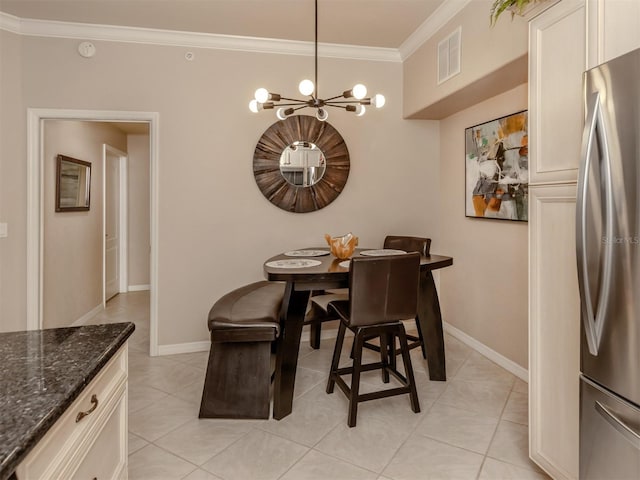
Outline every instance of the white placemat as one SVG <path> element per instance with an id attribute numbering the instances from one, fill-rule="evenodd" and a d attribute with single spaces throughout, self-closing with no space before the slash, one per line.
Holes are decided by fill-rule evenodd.
<path id="1" fill-rule="evenodd" d="M 277 260 L 265 263 L 266 267 L 291 269 L 298 268 L 304 268 L 316 266 L 323 263 L 317 260 L 307 259 L 286 259 L 282 260 Z"/>
<path id="2" fill-rule="evenodd" d="M 349 268 L 350 266 L 350 260 L 347 260 L 340 262 L 338 265 L 341 267 L 345 268 Z"/>
<path id="3" fill-rule="evenodd" d="M 378 250 L 369 250 L 360 252 L 360 255 L 367 256 L 378 256 L 397 255 L 406 254 L 407 252 L 402 250 L 390 249 L 380 249 Z"/>
<path id="4" fill-rule="evenodd" d="M 286 252 L 283 255 L 293 257 L 313 257 L 329 255 L 330 252 L 326 250 L 296 250 L 292 251 Z"/>

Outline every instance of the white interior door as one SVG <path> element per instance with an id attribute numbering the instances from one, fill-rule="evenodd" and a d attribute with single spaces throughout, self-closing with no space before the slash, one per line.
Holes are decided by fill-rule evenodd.
<path id="1" fill-rule="evenodd" d="M 108 151 L 105 156 L 105 271 L 105 302 L 114 296 L 119 293 L 120 279 L 120 206 L 120 157 Z"/>

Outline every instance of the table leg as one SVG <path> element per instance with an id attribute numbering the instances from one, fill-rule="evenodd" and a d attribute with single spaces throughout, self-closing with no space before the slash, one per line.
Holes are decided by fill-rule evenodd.
<path id="1" fill-rule="evenodd" d="M 277 342 L 276 364 L 274 390 L 273 418 L 279 420 L 290 414 L 292 410 L 296 370 L 301 336 L 305 313 L 310 293 L 309 291 L 296 291 L 292 283 L 288 281 L 285 291 L 282 310 L 281 329 Z"/>
<path id="2" fill-rule="evenodd" d="M 427 360 L 430 380 L 441 381 L 446 381 L 445 352 L 442 320 L 438 297 L 433 277 L 431 271 L 421 271 L 420 276 L 418 311 L 418 318 L 419 328 L 426 347 Z"/>

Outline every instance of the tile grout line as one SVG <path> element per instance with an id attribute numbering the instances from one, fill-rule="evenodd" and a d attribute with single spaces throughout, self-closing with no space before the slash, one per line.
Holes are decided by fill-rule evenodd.
<path id="1" fill-rule="evenodd" d="M 509 401 L 512 392 L 515 385 L 515 380 L 514 380 L 506 400 L 503 406 L 491 439 L 489 443 L 481 464 L 480 468 L 476 477 L 476 479 L 479 479 L 485 464 L 486 460 L 489 455 L 488 454 L 494 441 L 499 427 L 502 420 L 502 417 Z M 492 456 L 488 458 L 493 458 Z"/>
<path id="2" fill-rule="evenodd" d="M 378 476 L 383 475 L 383 473 L 388 467 L 391 463 L 402 447 L 406 444 L 410 437 L 414 434 L 418 427 L 426 417 L 433 408 L 438 400 L 442 395 L 446 389 L 446 387 L 437 397 L 428 409 L 424 413 L 423 417 L 420 421 L 416 423 L 414 427 L 404 441 L 398 446 L 389 460 L 382 469 Z M 428 378 L 428 371 L 426 374 Z"/>

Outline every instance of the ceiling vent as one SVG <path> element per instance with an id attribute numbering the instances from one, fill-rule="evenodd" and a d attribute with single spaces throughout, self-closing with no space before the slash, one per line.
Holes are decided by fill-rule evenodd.
<path id="1" fill-rule="evenodd" d="M 460 73 L 461 63 L 461 27 L 458 27 L 454 32 L 438 43 L 438 85 L 446 81 L 452 77 Z"/>

